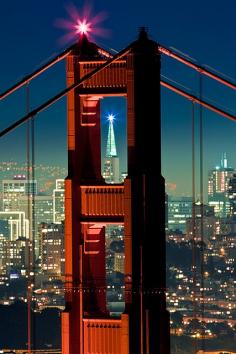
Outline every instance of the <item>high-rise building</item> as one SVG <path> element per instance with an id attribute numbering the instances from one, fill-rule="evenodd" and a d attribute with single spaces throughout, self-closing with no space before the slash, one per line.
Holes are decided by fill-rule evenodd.
<path id="1" fill-rule="evenodd" d="M 20 211 L 19 201 L 19 197 L 22 196 L 36 195 L 37 193 L 37 181 L 27 180 L 26 176 L 21 174 L 17 174 L 19 175 L 15 175 L 13 179 L 9 180 L 4 180 L 2 181 L 3 203 L 3 211 Z"/>
<path id="2" fill-rule="evenodd" d="M 228 185 L 228 195 L 230 206 L 230 216 L 236 219 L 236 173 L 232 173 L 234 174 L 230 177 Z"/>
<path id="3" fill-rule="evenodd" d="M 29 238 L 29 220 L 25 218 L 25 213 L 21 211 L 1 211 L 0 214 L 0 233 L 4 235 L 4 237 L 8 240 L 13 241 L 19 238 L 20 237 L 24 237 Z"/>
<path id="4" fill-rule="evenodd" d="M 230 204 L 228 196 L 229 182 L 231 177 L 233 176 L 234 170 L 233 168 L 228 166 L 227 158 L 225 153 L 224 153 L 221 160 L 220 166 L 217 166 L 209 172 L 208 179 L 208 201 L 209 205 L 214 207 L 214 211 L 216 216 L 221 217 L 225 217 L 229 215 L 230 211 Z"/>
<path id="5" fill-rule="evenodd" d="M 168 230 L 179 230 L 183 232 L 184 234 L 186 231 L 186 219 L 191 218 L 192 214 L 192 197 L 174 197 L 168 196 Z"/>
<path id="6" fill-rule="evenodd" d="M 53 197 L 46 195 L 37 195 L 28 197 L 28 196 L 23 195 L 19 197 L 19 204 L 20 210 L 25 213 L 27 219 L 29 219 L 29 231 L 30 237 L 34 238 L 35 254 L 36 258 L 38 258 L 40 254 L 40 250 L 41 246 L 40 243 L 40 239 L 38 229 L 39 224 L 43 222 L 48 224 L 52 223 L 53 219 Z"/>
<path id="7" fill-rule="evenodd" d="M 43 273 L 48 275 L 55 276 L 61 276 L 64 272 L 64 224 L 57 225 L 59 224 L 48 224 L 42 223 L 40 226 L 41 248 L 41 268 Z"/>
<path id="8" fill-rule="evenodd" d="M 56 182 L 56 187 L 53 191 L 53 223 L 58 224 L 62 222 L 65 218 L 64 205 L 64 179 L 57 179 Z"/>
<path id="9" fill-rule="evenodd" d="M 207 244 L 210 240 L 215 238 L 217 225 L 217 220 L 214 214 L 214 208 L 207 205 L 202 205 L 200 202 L 196 202 L 194 206 L 195 210 L 195 221 L 192 217 L 186 220 L 186 237 L 189 241 L 190 240 L 194 237 L 195 241 L 201 241 L 203 236 L 204 240 Z M 194 226 L 194 232 L 193 230 L 193 225 Z M 193 224 L 194 221 L 194 225 Z"/>
<path id="10" fill-rule="evenodd" d="M 6 274 L 10 275 L 12 272 L 24 275 L 26 270 L 29 266 L 29 248 L 31 245 L 30 240 L 20 236 L 17 240 L 11 241 L 1 238 L 0 242 L 1 244 L 1 250 L 0 257 L 1 255 L 0 268 L 1 274 Z"/>
<path id="11" fill-rule="evenodd" d="M 125 269 L 125 257 L 124 253 L 119 253 L 121 252 L 117 253 L 116 251 L 114 258 L 114 271 L 117 272 L 124 273 Z"/>
<path id="12" fill-rule="evenodd" d="M 113 123 L 114 119 L 114 115 L 111 114 L 108 116 L 109 124 L 107 142 L 106 149 L 106 153 L 104 161 L 103 177 L 107 183 L 120 183 L 121 181 L 120 171 L 119 164 L 119 157 L 117 156 L 117 152 L 115 140 L 114 128 Z"/>
<path id="13" fill-rule="evenodd" d="M 58 190 L 62 190 L 66 187 L 64 186 L 65 184 L 65 180 L 63 179 L 56 179 L 56 189 Z"/>

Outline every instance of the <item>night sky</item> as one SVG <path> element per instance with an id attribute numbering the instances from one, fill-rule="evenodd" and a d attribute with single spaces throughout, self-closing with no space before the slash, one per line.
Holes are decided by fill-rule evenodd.
<path id="1" fill-rule="evenodd" d="M 107 49 L 120 50 L 136 38 L 140 26 L 147 26 L 151 38 L 166 46 L 173 47 L 195 59 L 200 65 L 208 65 L 236 80 L 236 27 L 235 22 L 236 4 L 234 0 L 218 1 L 199 1 L 175 0 L 167 1 L 148 0 L 144 2 L 131 0 L 127 1 L 100 0 L 93 3 L 93 14 L 105 11 L 108 15 L 102 26 L 110 30 L 110 37 L 96 39 L 97 44 Z M 0 31 L 1 45 L 0 68 L 0 92 L 37 68 L 71 43 L 62 43 L 59 39 L 66 33 L 64 29 L 56 27 L 55 23 L 58 18 L 70 19 L 65 7 L 68 2 L 57 0 L 42 0 L 37 2 L 32 0 L 16 1 L 0 1 Z M 191 188 L 191 103 L 163 88 L 162 93 L 162 133 L 163 174 L 167 182 L 176 184 L 175 195 L 190 195 Z M 36 122 L 36 163 L 55 164 L 66 164 L 66 110 L 65 99 L 38 116 Z M 236 167 L 235 141 L 236 124 L 203 108 L 204 130 L 204 159 L 205 183 L 207 170 L 219 163 L 222 152 L 227 152 L 230 166 Z M 64 63 L 61 63 L 48 74 L 36 80 L 30 87 L 30 105 L 32 109 L 65 87 Z M 199 95 L 199 75 L 165 57 L 162 61 L 162 74 L 188 88 L 195 94 Z M 25 140 L 25 126 L 0 141 L 1 160 L 24 160 L 26 155 Z M 24 89 L 0 104 L 0 130 L 26 113 L 26 95 Z M 202 97 L 215 101 L 217 105 L 235 113 L 235 93 L 203 77 L 202 84 Z M 125 125 L 125 105 L 122 99 L 102 102 L 103 126 L 108 127 L 104 117 L 108 113 L 118 114 L 115 124 L 117 140 L 123 146 L 122 138 Z M 73 4 L 79 9 L 83 8 L 83 1 L 74 1 Z M 155 117 L 147 117 L 147 124 L 154 124 Z M 195 113 L 197 121 L 199 111 Z M 149 152 L 154 155 L 155 151 Z"/>

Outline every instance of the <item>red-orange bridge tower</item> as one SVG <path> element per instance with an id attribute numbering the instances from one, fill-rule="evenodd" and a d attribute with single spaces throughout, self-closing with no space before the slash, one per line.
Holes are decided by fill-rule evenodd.
<path id="1" fill-rule="evenodd" d="M 165 302 L 165 246 L 164 207 L 165 203 L 164 180 L 161 173 L 160 94 L 160 54 L 156 43 L 148 39 L 146 32 L 141 30 L 139 39 L 113 57 L 83 36 L 67 57 L 67 83 L 68 87 L 87 77 L 80 86 L 68 93 L 68 176 L 65 183 L 65 237 L 66 259 L 65 273 L 66 295 L 66 308 L 62 315 L 62 354 L 129 354 L 169 354 L 169 322 Z M 127 123 L 128 175 L 122 185 L 106 185 L 101 175 L 100 99 L 106 96 L 127 96 Z M 106 306 L 105 255 L 105 224 L 124 223 L 125 241 L 125 310 L 119 319 L 110 318 Z"/>
<path id="2" fill-rule="evenodd" d="M 199 104 L 229 119 L 236 121 L 236 116 L 173 85 L 160 79 L 160 54 L 165 54 L 230 88 L 236 90 L 236 84 L 194 63 L 190 60 L 148 39 L 146 32 L 142 29 L 139 39 L 114 56 L 90 42 L 83 35 L 78 43 L 68 48 L 44 65 L 1 94 L 0 100 L 5 98 L 63 59 L 67 59 L 67 88 L 63 90 L 0 132 L 0 138 L 24 123 L 35 118 L 42 111 L 66 95 L 68 99 L 68 149 L 69 173 L 66 182 L 66 215 L 65 219 L 66 267 L 65 281 L 66 289 L 66 308 L 62 315 L 62 354 L 169 354 L 169 322 L 165 301 L 165 211 L 164 181 L 161 175 L 160 84 L 195 103 Z M 127 122 L 128 174 L 123 185 L 106 185 L 101 175 L 100 116 L 100 101 L 104 96 L 125 96 L 127 100 Z M 106 304 L 105 247 L 105 226 L 112 223 L 125 225 L 125 310 L 119 319 L 110 318 Z M 31 308 L 32 288 L 28 287 L 29 300 L 28 307 L 28 347 L 31 351 Z"/>

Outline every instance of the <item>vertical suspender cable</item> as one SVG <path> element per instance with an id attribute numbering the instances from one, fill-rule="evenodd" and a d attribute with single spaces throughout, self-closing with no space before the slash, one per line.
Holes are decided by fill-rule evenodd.
<path id="1" fill-rule="evenodd" d="M 27 246 L 28 248 L 28 266 L 27 297 L 27 348 L 29 353 L 31 353 L 31 305 L 32 295 L 31 290 L 32 292 L 31 283 L 31 246 L 32 248 L 31 242 L 32 236 L 31 238 L 32 232 L 32 219 L 31 215 L 32 209 L 31 210 L 30 183 L 31 175 L 30 171 L 31 167 L 30 160 L 30 122 L 28 119 L 26 129 L 26 138 L 27 150 L 26 154 L 27 164 L 27 209 L 29 224 L 29 237 Z M 26 87 L 26 113 L 28 114 L 30 110 L 29 82 L 27 82 Z"/>
<path id="2" fill-rule="evenodd" d="M 33 294 L 33 292 L 35 284 L 35 244 L 36 226 L 35 211 L 36 213 L 35 204 L 36 187 L 35 180 L 35 122 L 34 117 L 32 117 L 31 124 L 31 155 L 32 171 L 31 175 L 32 181 L 32 246 L 31 257 L 32 263 L 31 267 L 32 271 L 31 276 L 31 297 Z M 36 349 L 35 346 L 35 327 L 34 320 L 32 317 L 31 322 L 31 330 L 32 334 L 31 336 L 32 340 L 32 344 L 31 345 L 32 349 Z M 34 307 L 34 302 L 32 302 L 31 307 Z M 34 313 L 34 311 L 31 312 Z"/>
<path id="3" fill-rule="evenodd" d="M 192 269 L 193 285 L 192 289 L 193 309 L 193 319 L 196 320 L 196 198 L 195 177 L 195 105 L 193 101 L 192 102 L 192 226 L 191 224 L 192 230 L 192 241 Z M 195 351 L 195 353 L 197 349 L 196 346 L 196 339 L 194 342 Z"/>
<path id="4" fill-rule="evenodd" d="M 35 272 L 34 265 L 35 239 L 35 183 L 34 185 L 35 177 L 35 167 L 34 132 L 34 120 L 33 117 L 31 121 L 27 121 L 26 137 L 27 145 L 27 209 L 29 221 L 29 229 L 28 252 L 28 271 L 27 294 L 27 343 L 28 353 L 32 353 L 33 343 L 33 334 L 32 302 L 32 295 L 35 277 L 34 272 Z M 30 110 L 30 100 L 29 81 L 26 86 L 26 110 L 28 114 Z"/>
<path id="5" fill-rule="evenodd" d="M 200 303 L 201 309 L 201 316 L 202 332 L 201 330 L 202 338 L 202 350 L 205 350 L 205 330 L 203 325 L 204 317 L 205 306 L 204 305 L 204 194 L 203 171 L 203 112 L 202 105 L 200 105 L 200 112 L 199 110 L 200 116 L 199 115 L 200 123 L 199 130 L 200 146 L 200 209 L 201 207 L 200 213 L 201 217 L 200 222 L 200 233 L 201 237 L 200 254 L 200 262 L 201 286 L 200 295 L 201 299 Z M 202 75 L 200 71 L 199 73 L 199 94 L 201 100 L 202 98 Z"/>

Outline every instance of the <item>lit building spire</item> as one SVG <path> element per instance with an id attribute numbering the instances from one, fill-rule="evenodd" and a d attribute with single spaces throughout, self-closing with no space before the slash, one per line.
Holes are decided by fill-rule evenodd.
<path id="1" fill-rule="evenodd" d="M 115 118 L 113 114 L 109 114 L 108 116 L 109 124 L 108 134 L 106 150 L 106 157 L 116 157 L 117 155 L 116 145 L 115 140 L 114 129 L 113 124 L 114 118 Z"/>
<path id="2" fill-rule="evenodd" d="M 107 140 L 106 151 L 106 155 L 104 161 L 103 177 L 107 183 L 120 183 L 120 175 L 119 162 L 119 158 L 117 155 L 114 130 L 113 122 L 115 118 L 114 114 L 109 114 L 107 118 L 108 118 L 109 124 Z"/>
<path id="3" fill-rule="evenodd" d="M 228 168 L 228 165 L 226 153 L 223 153 L 222 156 L 221 164 L 221 168 Z"/>
<path id="4" fill-rule="evenodd" d="M 224 153 L 224 168 L 225 168 L 229 167 L 227 165 L 227 160 L 226 153 Z"/>

